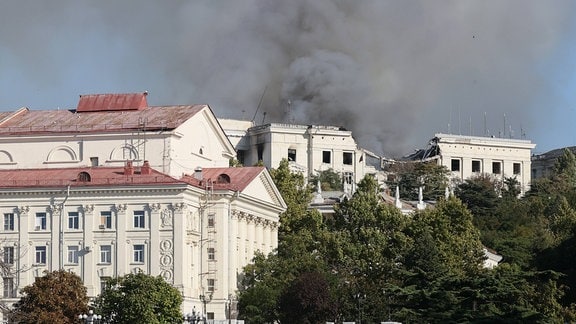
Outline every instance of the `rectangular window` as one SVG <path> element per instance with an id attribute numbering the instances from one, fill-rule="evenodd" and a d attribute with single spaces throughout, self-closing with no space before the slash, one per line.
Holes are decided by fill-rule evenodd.
<path id="1" fill-rule="evenodd" d="M 322 162 L 325 163 L 331 163 L 331 151 L 323 151 L 322 154 Z"/>
<path id="2" fill-rule="evenodd" d="M 296 149 L 288 149 L 288 161 L 296 161 Z"/>
<path id="3" fill-rule="evenodd" d="M 14 214 L 12 213 L 5 213 L 4 216 L 4 230 L 7 231 L 13 231 L 15 227 L 14 226 L 14 219 L 15 221 Z"/>
<path id="4" fill-rule="evenodd" d="M 451 159 L 451 171 L 455 172 L 460 171 L 460 159 Z"/>
<path id="5" fill-rule="evenodd" d="M 16 291 L 14 283 L 14 278 L 4 278 L 3 281 L 3 297 L 7 298 L 11 298 L 16 297 Z"/>
<path id="6" fill-rule="evenodd" d="M 38 230 L 46 230 L 47 226 L 47 222 L 46 213 L 36 213 L 35 224 L 35 229 Z"/>
<path id="7" fill-rule="evenodd" d="M 68 215 L 68 228 L 71 229 L 79 229 L 79 216 L 78 212 L 69 212 Z"/>
<path id="8" fill-rule="evenodd" d="M 501 174 L 501 163 L 499 162 L 493 162 L 492 165 L 492 173 L 495 174 Z"/>
<path id="9" fill-rule="evenodd" d="M 480 173 L 481 171 L 481 161 L 477 160 L 473 160 L 472 163 L 472 172 L 476 173 Z"/>
<path id="10" fill-rule="evenodd" d="M 100 229 L 111 229 L 112 227 L 112 216 L 111 211 L 102 211 L 100 214 Z"/>
<path id="11" fill-rule="evenodd" d="M 110 245 L 101 245 L 100 248 L 100 263 L 104 263 L 109 264 L 111 263 L 112 255 L 112 246 Z"/>
<path id="12" fill-rule="evenodd" d="M 67 260 L 69 264 L 78 264 L 79 248 L 78 246 L 68 246 L 68 258 Z"/>
<path id="13" fill-rule="evenodd" d="M 145 246 L 142 244 L 135 244 L 133 247 L 133 253 L 134 259 L 133 257 L 133 262 L 138 263 L 144 263 L 144 258 Z"/>
<path id="14" fill-rule="evenodd" d="M 214 227 L 215 225 L 215 214 L 213 213 L 209 213 L 208 216 L 208 227 Z"/>
<path id="15" fill-rule="evenodd" d="M 98 157 L 90 157 L 91 166 L 93 167 L 97 167 L 99 165 L 99 161 Z"/>
<path id="16" fill-rule="evenodd" d="M 14 264 L 14 247 L 10 246 L 7 246 L 3 248 L 3 263 L 6 265 L 10 265 Z"/>
<path id="17" fill-rule="evenodd" d="M 521 164 L 519 163 L 513 163 L 513 174 L 515 175 L 519 175 L 521 172 Z"/>
<path id="18" fill-rule="evenodd" d="M 207 288 L 208 292 L 214 292 L 215 288 L 215 279 L 207 279 Z"/>
<path id="19" fill-rule="evenodd" d="M 346 165 L 352 165 L 353 163 L 353 153 L 349 152 L 343 152 L 343 164 Z"/>
<path id="20" fill-rule="evenodd" d="M 245 164 L 245 159 L 246 151 L 244 150 L 238 150 L 237 153 L 237 159 L 240 164 L 243 165 Z"/>
<path id="21" fill-rule="evenodd" d="M 46 253 L 47 251 L 46 246 L 36 246 L 35 249 L 35 263 L 38 264 L 46 264 Z"/>
<path id="22" fill-rule="evenodd" d="M 145 228 L 145 212 L 141 210 L 139 211 L 135 211 L 133 212 L 134 222 L 134 228 Z"/>
<path id="23" fill-rule="evenodd" d="M 208 256 L 208 260 L 215 260 L 215 249 L 213 248 L 208 248 L 207 251 Z"/>

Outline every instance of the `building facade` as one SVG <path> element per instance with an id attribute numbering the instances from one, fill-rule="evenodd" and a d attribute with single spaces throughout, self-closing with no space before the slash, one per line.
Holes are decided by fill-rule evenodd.
<path id="1" fill-rule="evenodd" d="M 59 112 L 32 112 L 25 109 L 17 113 L 7 113 L 0 122 L 0 154 L 4 159 L 0 171 L 0 214 L 2 218 L 2 257 L 14 269 L 3 275 L 3 302 L 12 303 L 18 300 L 18 291 L 46 271 L 61 269 L 72 271 L 82 278 L 90 297 L 97 296 L 108 278 L 136 272 L 162 276 L 183 294 L 183 313 L 189 313 L 194 309 L 210 318 L 222 320 L 236 317 L 234 297 L 238 286 L 238 276 L 257 250 L 267 254 L 276 247 L 279 215 L 286 207 L 265 167 L 228 168 L 228 158 L 235 152 L 207 106 L 147 107 L 122 110 L 122 106 L 126 104 L 131 95 L 101 95 L 97 100 L 122 102 L 110 110 L 80 104 L 86 110 Z M 127 125 L 130 120 L 147 120 L 145 129 Z M 78 132 L 67 132 L 68 128 L 78 128 Z M 144 156 L 150 157 L 152 161 L 143 160 Z M 168 112 L 146 111 L 157 109 Z M 89 124 L 91 131 L 83 129 Z"/>
<path id="2" fill-rule="evenodd" d="M 536 146 L 528 140 L 467 136 L 443 134 L 439 133 L 431 140 L 427 149 L 419 151 L 410 158 L 424 161 L 436 159 L 439 165 L 445 166 L 451 173 L 452 180 L 462 181 L 479 174 L 490 174 L 499 179 L 510 178 L 516 178 L 520 185 L 522 194 L 529 190 L 531 178 L 531 151 Z"/>
<path id="3" fill-rule="evenodd" d="M 307 178 L 315 175 L 319 172 L 331 169 L 342 176 L 346 192 L 354 192 L 354 186 L 367 174 L 375 174 L 380 162 L 376 155 L 358 147 L 351 131 L 335 126 L 301 125 L 275 123 L 253 126 L 251 122 L 224 119 L 220 120 L 225 132 L 236 149 L 238 160 L 244 165 L 255 165 L 260 161 L 269 168 L 277 168 L 282 159 L 287 159 L 292 171 L 300 172 Z M 375 163 L 371 164 L 367 163 L 371 159 L 376 159 Z"/>

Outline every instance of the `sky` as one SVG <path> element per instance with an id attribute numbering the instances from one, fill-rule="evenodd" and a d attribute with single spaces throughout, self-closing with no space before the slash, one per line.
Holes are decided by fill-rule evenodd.
<path id="1" fill-rule="evenodd" d="M 555 148 L 576 145 L 576 133 L 573 126 L 576 117 L 576 2 L 571 0 L 436 0 L 364 0 L 360 1 L 336 0 L 193 0 L 150 1 L 145 0 L 101 1 L 77 0 L 0 1 L 0 111 L 12 111 L 24 106 L 32 110 L 75 109 L 80 94 L 148 92 L 148 105 L 209 104 L 217 117 L 253 120 L 257 124 L 275 122 L 341 126 L 352 131 L 360 146 L 387 157 L 400 157 L 425 146 L 436 133 L 502 137 L 530 140 L 537 145 L 533 153 L 542 153 Z"/>

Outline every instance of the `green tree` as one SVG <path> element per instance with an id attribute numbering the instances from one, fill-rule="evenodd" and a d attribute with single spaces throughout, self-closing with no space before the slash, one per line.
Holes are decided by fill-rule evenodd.
<path id="1" fill-rule="evenodd" d="M 395 164 L 390 167 L 390 171 L 396 175 L 394 180 L 387 181 L 387 185 L 393 188 L 397 185 L 400 189 L 400 194 L 403 199 L 414 200 L 418 200 L 419 187 L 423 187 L 423 196 L 425 200 L 436 200 L 445 195 L 445 190 L 449 183 L 449 178 L 450 172 L 446 167 L 439 165 L 434 161 L 429 162 L 412 162 Z"/>
<path id="2" fill-rule="evenodd" d="M 287 286 L 280 297 L 279 304 L 281 323 L 294 323 L 315 324 L 326 323 L 326 321 L 335 318 L 337 309 L 333 294 L 329 283 L 324 274 L 319 272 L 305 272 L 301 274 Z"/>
<path id="3" fill-rule="evenodd" d="M 343 183 L 341 175 L 337 172 L 330 168 L 330 169 L 318 172 L 318 174 L 310 177 L 309 183 L 317 190 L 318 181 L 321 185 L 321 190 L 330 191 L 339 191 L 343 189 Z"/>
<path id="4" fill-rule="evenodd" d="M 180 310 L 182 299 L 180 292 L 169 284 L 160 276 L 155 277 L 141 273 L 136 274 L 130 274 L 120 277 L 111 279 L 106 282 L 106 286 L 104 290 L 96 299 L 94 303 L 97 313 L 103 316 L 105 323 L 177 323 L 181 322 L 182 314 Z"/>
<path id="5" fill-rule="evenodd" d="M 21 291 L 23 296 L 15 305 L 11 318 L 19 323 L 54 323 L 78 323 L 78 315 L 85 314 L 88 310 L 88 302 L 87 291 L 82 282 L 81 278 L 74 273 L 63 270 L 58 270 L 51 272 L 47 272 L 44 276 L 37 278 L 33 284 L 25 287 Z"/>

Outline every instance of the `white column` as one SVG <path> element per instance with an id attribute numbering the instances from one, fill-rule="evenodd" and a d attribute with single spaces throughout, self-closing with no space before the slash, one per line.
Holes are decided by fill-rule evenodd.
<path id="1" fill-rule="evenodd" d="M 113 215 L 115 220 L 114 225 L 116 233 L 116 243 L 114 247 L 116 270 L 115 276 L 121 276 L 130 273 L 129 265 L 132 260 L 132 245 L 127 242 L 126 229 L 126 214 L 127 204 L 118 204 L 114 206 Z"/>

